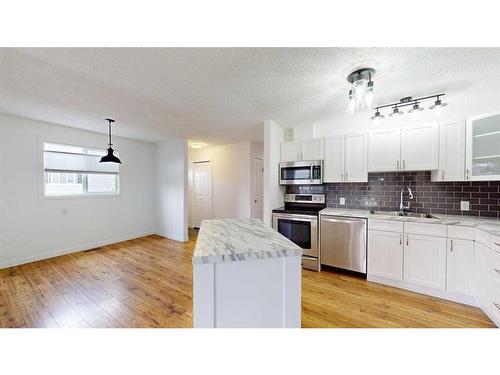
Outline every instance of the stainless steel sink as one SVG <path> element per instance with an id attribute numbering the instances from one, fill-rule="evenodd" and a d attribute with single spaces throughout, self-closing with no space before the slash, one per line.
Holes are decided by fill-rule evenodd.
<path id="1" fill-rule="evenodd" d="M 370 214 L 378 215 L 401 216 L 408 217 L 421 218 L 434 219 L 438 219 L 437 217 L 431 214 L 417 213 L 404 212 L 396 211 L 370 211 Z"/>

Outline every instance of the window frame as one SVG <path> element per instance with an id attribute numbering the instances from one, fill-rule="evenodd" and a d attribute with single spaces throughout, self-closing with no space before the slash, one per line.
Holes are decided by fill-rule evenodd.
<path id="1" fill-rule="evenodd" d="M 94 198 L 106 198 L 119 197 L 121 194 L 121 173 L 120 169 L 116 176 L 117 182 L 117 192 L 105 192 L 91 193 L 87 192 L 82 194 L 46 195 L 45 172 L 44 156 L 45 146 L 46 143 L 58 144 L 66 146 L 77 147 L 85 149 L 102 150 L 99 146 L 88 145 L 84 146 L 80 144 L 71 143 L 64 140 L 52 140 L 39 138 L 38 143 L 38 166 L 40 173 L 38 174 L 39 186 L 39 200 L 77 199 Z M 85 190 L 87 190 L 87 183 L 88 175 L 93 173 L 82 173 L 82 176 Z"/>

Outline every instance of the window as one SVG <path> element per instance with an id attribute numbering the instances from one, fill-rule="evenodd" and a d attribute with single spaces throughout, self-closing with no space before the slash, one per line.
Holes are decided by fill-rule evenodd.
<path id="1" fill-rule="evenodd" d="M 119 165 L 112 163 L 100 163 L 100 158 L 106 154 L 105 150 L 51 143 L 44 143 L 43 154 L 44 152 L 44 193 L 45 197 L 62 196 L 95 195 L 116 194 L 119 192 Z"/>

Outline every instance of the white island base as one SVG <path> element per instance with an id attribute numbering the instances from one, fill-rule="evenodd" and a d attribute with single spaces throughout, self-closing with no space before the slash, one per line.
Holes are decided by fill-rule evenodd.
<path id="1" fill-rule="evenodd" d="M 302 250 L 259 220 L 251 219 L 240 220 L 238 219 L 204 221 L 200 231 L 193 261 L 193 296 L 194 328 L 301 328 L 301 256 Z M 232 228 L 232 235 L 221 233 L 222 227 L 229 231 L 228 226 Z"/>

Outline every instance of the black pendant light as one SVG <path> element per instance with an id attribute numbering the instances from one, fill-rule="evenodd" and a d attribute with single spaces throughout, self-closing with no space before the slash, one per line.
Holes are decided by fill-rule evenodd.
<path id="1" fill-rule="evenodd" d="M 107 155 L 103 156 L 100 161 L 101 163 L 105 162 L 116 163 L 122 164 L 119 158 L 114 155 L 114 151 L 111 146 L 112 146 L 111 135 L 111 124 L 116 121 L 115 120 L 107 118 L 106 121 L 108 121 L 109 133 L 109 147 L 107 150 Z"/>

